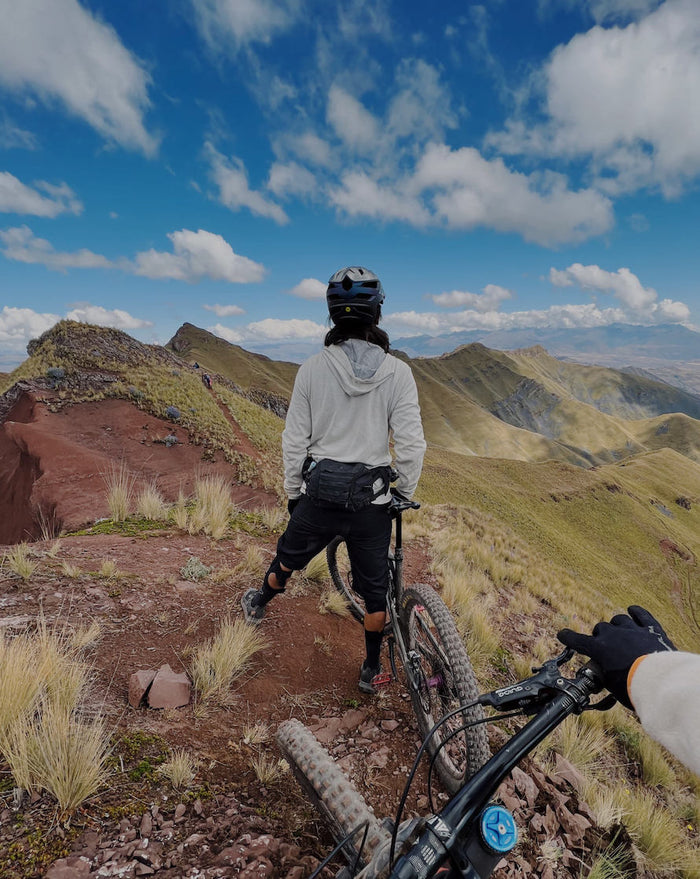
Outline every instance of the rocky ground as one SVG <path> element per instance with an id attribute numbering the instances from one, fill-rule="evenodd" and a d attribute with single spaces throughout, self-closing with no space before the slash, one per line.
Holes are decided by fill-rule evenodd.
<path id="1" fill-rule="evenodd" d="M 215 570 L 232 566 L 250 541 L 258 542 L 271 556 L 275 540 L 250 534 L 218 542 L 171 531 L 137 536 L 102 535 L 62 537 L 56 556 L 42 556 L 37 573 L 26 584 L 9 575 L 0 580 L 0 626 L 8 633 L 21 629 L 42 611 L 48 621 L 72 626 L 98 619 L 103 632 L 91 656 L 94 670 L 94 709 L 103 712 L 114 730 L 110 783 L 67 822 L 59 821 L 48 796 L 19 802 L 6 772 L 0 794 L 0 876 L 10 877 L 150 876 L 168 877 L 307 876 L 331 846 L 331 838 L 288 772 L 261 782 L 253 766 L 257 759 L 273 765 L 278 758 L 272 734 L 282 720 L 296 716 L 309 726 L 354 781 L 379 816 L 393 816 L 419 741 L 408 697 L 401 682 L 392 683 L 375 699 L 357 691 L 357 675 L 363 653 L 361 630 L 354 621 L 318 613 L 318 586 L 307 585 L 275 600 L 262 627 L 269 647 L 256 657 L 223 706 L 204 710 L 195 705 L 163 711 L 128 706 L 128 677 L 136 670 L 168 664 L 176 671 L 185 671 L 192 649 L 212 636 L 224 615 L 238 615 L 240 594 L 252 583 L 210 578 L 195 584 L 180 578 L 179 570 L 193 554 Z M 602 838 L 589 812 L 576 798 L 574 770 L 562 763 L 551 778 L 530 767 L 505 785 L 503 798 L 527 828 L 525 842 L 500 875 L 577 876 L 588 849 Z M 199 760 L 198 774 L 190 789 L 177 793 L 156 770 L 174 747 L 186 749 Z M 428 809 L 425 773 L 419 773 L 408 802 L 408 814 L 424 814 Z M 409 551 L 408 578 L 429 579 L 426 554 L 418 544 Z M 120 574 L 106 581 L 96 574 L 105 559 L 113 560 Z M 61 571 L 63 559 L 79 567 L 81 574 L 69 578 Z M 252 741 L 249 730 L 261 723 L 264 741 Z M 541 843 L 547 842 L 553 863 L 543 859 Z M 54 544 L 35 544 L 38 553 Z M 446 799 L 437 789 L 437 806 Z"/>
<path id="2" fill-rule="evenodd" d="M 75 627 L 97 621 L 101 634 L 90 654 L 94 688 L 86 711 L 104 716 L 113 734 L 108 784 L 66 819 L 47 795 L 20 796 L 5 765 L 0 764 L 0 877 L 10 879 L 109 877 L 307 877 L 332 846 L 330 834 L 288 772 L 279 771 L 273 732 L 282 721 L 295 716 L 312 728 L 380 817 L 394 815 L 420 740 L 403 681 L 392 682 L 376 699 L 360 695 L 356 684 L 364 649 L 361 629 L 354 621 L 319 613 L 319 586 L 297 579 L 297 586 L 275 601 L 262 627 L 267 643 L 221 705 L 159 710 L 128 704 L 128 683 L 133 672 L 168 665 L 176 672 L 186 672 L 193 651 L 214 635 L 225 616 L 240 617 L 240 598 L 246 588 L 259 585 L 260 574 L 232 573 L 253 546 L 261 552 L 266 567 L 273 555 L 277 535 L 265 528 L 254 511 L 275 503 L 274 497 L 231 480 L 232 496 L 241 511 L 236 531 L 221 542 L 171 529 L 101 529 L 31 544 L 38 569 L 26 582 L 0 567 L 0 631 L 10 636 L 34 625 L 40 614 L 51 625 Z M 26 506 L 43 500 L 66 528 L 106 515 L 103 472 L 119 461 L 159 484 L 171 501 L 202 472 L 232 473 L 221 459 L 202 460 L 202 450 L 180 433 L 173 447 L 162 442 L 173 428 L 119 400 L 49 411 L 29 396 L 14 402 L 0 427 L 0 476 L 18 491 L 0 498 L 0 513 L 9 534 Z M 575 772 L 561 761 L 549 777 L 529 764 L 504 785 L 503 799 L 519 817 L 524 837 L 515 854 L 497 871 L 497 876 L 579 877 L 592 849 L 608 841 L 577 796 Z M 176 791 L 158 769 L 177 747 L 197 758 L 197 776 L 185 790 Z M 431 582 L 427 547 L 416 541 L 407 548 L 406 581 Z M 408 816 L 430 810 L 424 769 L 417 773 L 407 804 Z M 181 570 L 192 556 L 212 568 L 211 575 L 197 583 L 183 578 Z M 490 731 L 493 743 L 504 740 L 495 728 Z M 436 808 L 447 798 L 436 788 Z"/>

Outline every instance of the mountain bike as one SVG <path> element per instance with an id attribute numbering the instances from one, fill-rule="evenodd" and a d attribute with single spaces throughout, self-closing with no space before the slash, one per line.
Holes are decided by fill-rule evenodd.
<path id="1" fill-rule="evenodd" d="M 389 510 L 395 526 L 394 545 L 388 556 L 389 577 L 385 639 L 389 653 L 391 672 L 374 677 L 373 685 L 381 686 L 398 679 L 396 660 L 397 651 L 405 673 L 408 689 L 422 740 L 440 720 L 445 720 L 430 739 L 429 750 L 433 754 L 438 775 L 448 793 L 454 793 L 490 756 L 485 729 L 480 723 L 483 713 L 482 707 L 474 703 L 479 691 L 473 668 L 449 610 L 436 592 L 425 583 L 403 588 L 402 513 L 409 509 L 418 509 L 421 505 L 394 494 Z M 364 621 L 365 608 L 363 599 L 353 588 L 352 573 L 344 538 L 338 535 L 327 547 L 327 561 L 334 586 L 344 597 L 354 618 L 360 623 Z"/>
<path id="2" fill-rule="evenodd" d="M 590 697 L 603 689 L 600 673 L 592 663 L 585 665 L 571 678 L 564 677 L 560 668 L 575 655 L 570 649 L 543 664 L 533 676 L 518 683 L 479 696 L 473 704 L 492 707 L 505 718 L 523 714 L 535 716 L 502 747 L 460 789 L 439 813 L 400 822 L 410 784 L 427 744 L 427 739 L 419 750 L 394 821 L 379 822 L 362 797 L 309 730 L 296 720 L 288 720 L 277 729 L 277 742 L 294 773 L 328 823 L 338 844 L 314 873 L 314 877 L 341 851 L 352 867 L 342 869 L 338 876 L 372 879 L 381 875 L 396 879 L 429 879 L 439 874 L 442 879 L 488 879 L 498 862 L 517 844 L 518 833 L 512 814 L 493 800 L 499 786 L 513 768 L 568 716 L 592 709 L 605 710 L 616 702 L 611 695 L 592 705 Z"/>

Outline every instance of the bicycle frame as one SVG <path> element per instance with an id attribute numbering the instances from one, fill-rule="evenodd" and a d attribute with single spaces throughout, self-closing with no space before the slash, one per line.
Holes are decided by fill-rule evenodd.
<path id="1" fill-rule="evenodd" d="M 387 642 L 392 673 L 392 679 L 396 680 L 398 676 L 395 660 L 394 644 L 397 644 L 402 664 L 406 672 L 409 686 L 415 690 L 420 686 L 412 666 L 412 656 L 406 648 L 399 620 L 399 610 L 403 597 L 403 566 L 404 554 L 402 544 L 402 514 L 405 509 L 417 508 L 421 505 L 411 501 L 395 502 L 390 508 L 390 515 L 395 521 L 394 550 L 390 552 L 388 561 L 389 569 L 389 582 L 387 594 L 387 610 L 391 624 Z"/>

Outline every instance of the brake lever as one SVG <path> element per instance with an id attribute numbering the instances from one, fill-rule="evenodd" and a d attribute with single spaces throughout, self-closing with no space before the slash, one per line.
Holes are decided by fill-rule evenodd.
<path id="1" fill-rule="evenodd" d="M 520 681 L 515 684 L 480 695 L 478 702 L 482 705 L 491 707 L 499 711 L 516 710 L 526 714 L 535 713 L 553 692 L 563 690 L 568 682 L 561 676 L 560 667 L 568 662 L 576 654 L 572 648 L 565 648 L 563 652 L 556 657 L 544 662 L 542 666 L 533 668 L 534 676 Z"/>

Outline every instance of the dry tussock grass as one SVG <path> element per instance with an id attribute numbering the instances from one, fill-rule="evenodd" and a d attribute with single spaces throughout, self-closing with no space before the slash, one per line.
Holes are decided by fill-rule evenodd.
<path id="1" fill-rule="evenodd" d="M 325 551 L 312 558 L 303 571 L 303 574 L 306 579 L 315 583 L 320 583 L 328 580 L 330 576 L 326 559 Z"/>
<path id="2" fill-rule="evenodd" d="M 199 763 L 200 762 L 189 753 L 183 749 L 174 749 L 169 759 L 158 767 L 158 772 L 164 776 L 170 783 L 174 789 L 178 791 L 183 790 L 191 786 L 195 779 Z"/>
<path id="3" fill-rule="evenodd" d="M 248 543 L 245 547 L 237 563 L 233 569 L 233 574 L 235 578 L 245 580 L 262 578 L 267 569 L 267 563 L 259 546 L 255 543 Z"/>
<path id="4" fill-rule="evenodd" d="M 139 516 L 150 521 L 165 521 L 168 517 L 169 513 L 169 509 L 162 495 L 154 483 L 150 483 L 141 489 L 138 494 L 136 500 L 136 511 Z"/>
<path id="5" fill-rule="evenodd" d="M 320 614 L 333 614 L 343 618 L 347 618 L 351 616 L 350 610 L 343 596 L 334 587 L 323 591 L 320 597 L 318 609 Z"/>
<path id="6" fill-rule="evenodd" d="M 79 658 L 84 638 L 72 638 L 69 633 L 51 630 L 41 618 L 34 633 L 25 632 L 12 639 L 0 637 L 0 752 L 10 767 L 16 785 L 28 791 L 45 790 L 55 798 L 62 814 L 70 814 L 88 797 L 95 793 L 106 778 L 105 762 L 109 751 L 109 737 L 102 721 L 82 722 L 77 712 L 88 685 L 89 667 Z"/>
<path id="7" fill-rule="evenodd" d="M 32 551 L 27 543 L 22 543 L 14 546 L 5 552 L 3 559 L 3 567 L 7 566 L 11 572 L 26 582 L 33 576 L 38 566 L 38 561 L 32 558 Z"/>
<path id="8" fill-rule="evenodd" d="M 269 758 L 262 754 L 254 758 L 251 763 L 253 769 L 257 778 L 261 784 L 266 785 L 276 782 L 288 769 L 288 765 L 285 760 L 279 759 Z"/>
<path id="9" fill-rule="evenodd" d="M 123 462 L 119 465 L 112 465 L 103 476 L 107 489 L 107 502 L 111 517 L 114 522 L 120 522 L 126 520 L 131 513 L 133 505 L 133 498 L 136 481 L 135 476 Z"/>
<path id="10" fill-rule="evenodd" d="M 266 646 L 266 642 L 260 633 L 240 619 L 232 621 L 228 617 L 223 622 L 217 635 L 210 641 L 195 650 L 190 669 L 193 682 L 201 700 L 205 702 L 216 699 L 222 700 L 227 694 L 232 683 L 244 670 L 254 655 Z"/>

